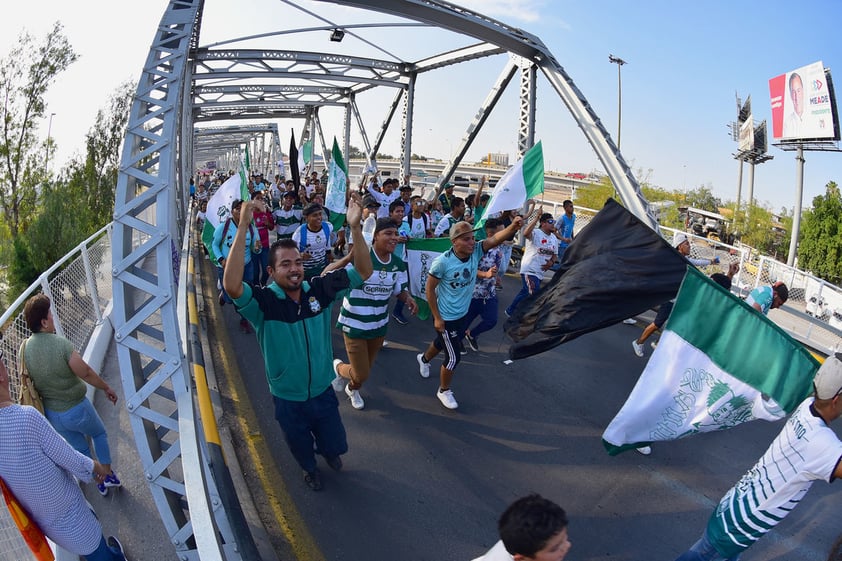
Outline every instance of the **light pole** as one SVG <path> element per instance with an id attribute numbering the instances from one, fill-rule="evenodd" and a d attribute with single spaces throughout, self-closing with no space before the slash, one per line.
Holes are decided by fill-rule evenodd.
<path id="1" fill-rule="evenodd" d="M 617 142 L 617 148 L 620 149 L 621 129 L 621 110 L 622 106 L 621 87 L 621 66 L 627 63 L 622 59 L 609 54 L 609 62 L 617 64 L 618 68 L 618 119 Z"/>
<path id="2" fill-rule="evenodd" d="M 49 170 L 49 163 L 51 143 L 51 128 L 53 117 L 57 114 L 53 112 L 50 115 L 48 127 L 47 149 L 46 153 L 45 166 L 45 176 Z"/>

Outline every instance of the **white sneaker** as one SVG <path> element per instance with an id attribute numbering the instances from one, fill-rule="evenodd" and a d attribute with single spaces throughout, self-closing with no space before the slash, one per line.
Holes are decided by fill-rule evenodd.
<path id="1" fill-rule="evenodd" d="M 636 448 L 636 451 L 641 454 L 645 456 L 651 455 L 652 451 L 652 450 L 651 446 L 644 446 L 642 447 Z"/>
<path id="2" fill-rule="evenodd" d="M 359 390 L 355 390 L 350 388 L 350 384 L 345 386 L 345 392 L 348 397 L 353 408 L 357 410 L 362 410 L 364 407 L 364 400 L 360 395 Z"/>
<path id="3" fill-rule="evenodd" d="M 336 375 L 334 379 L 331 383 L 333 390 L 337 392 L 342 391 L 345 386 L 345 379 L 340 376 L 338 371 L 338 367 L 342 361 L 338 359 L 334 359 L 333 364 L 334 371 Z"/>
<path id="4" fill-rule="evenodd" d="M 419 353 L 417 356 L 417 360 L 419 365 L 419 371 L 422 378 L 429 378 L 430 374 L 430 364 L 423 361 L 423 353 Z"/>
<path id="5" fill-rule="evenodd" d="M 439 389 L 437 392 L 437 396 L 440 402 L 447 408 L 452 410 L 458 408 L 458 404 L 453 395 L 452 391 L 449 389 L 443 391 Z"/>
<path id="6" fill-rule="evenodd" d="M 643 345 L 637 342 L 637 340 L 633 340 L 632 342 L 632 346 L 635 354 L 639 357 L 643 357 L 644 355 L 643 349 Z"/>
<path id="7" fill-rule="evenodd" d="M 624 320 L 621 322 L 627 325 L 635 325 L 636 323 L 636 319 L 634 318 L 628 318 Z"/>

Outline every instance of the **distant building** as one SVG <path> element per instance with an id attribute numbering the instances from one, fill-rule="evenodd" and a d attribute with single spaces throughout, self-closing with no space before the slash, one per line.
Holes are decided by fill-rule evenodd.
<path id="1" fill-rule="evenodd" d="M 509 157 L 508 153 L 488 153 L 487 159 L 483 161 L 484 164 L 489 165 L 493 165 L 505 167 L 509 167 Z"/>

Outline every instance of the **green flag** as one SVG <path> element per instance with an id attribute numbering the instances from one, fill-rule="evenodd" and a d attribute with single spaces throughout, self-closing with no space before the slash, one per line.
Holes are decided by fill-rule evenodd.
<path id="1" fill-rule="evenodd" d="M 347 178 L 348 174 L 346 165 L 342 154 L 335 137 L 333 140 L 332 155 L 331 160 L 328 166 L 328 179 L 325 197 L 325 206 L 329 212 L 329 219 L 333 227 L 334 231 L 338 231 L 344 223 L 347 210 Z"/>

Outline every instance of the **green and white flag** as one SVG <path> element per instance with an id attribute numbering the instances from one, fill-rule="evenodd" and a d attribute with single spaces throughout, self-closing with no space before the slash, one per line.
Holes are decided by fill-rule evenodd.
<path id="1" fill-rule="evenodd" d="M 511 167 L 496 184 L 483 214 L 483 219 L 478 222 L 476 227 L 482 227 L 485 221 L 485 217 L 499 212 L 522 208 L 527 200 L 536 197 L 544 192 L 544 166 L 542 146 L 540 141 L 528 150 L 524 157 Z"/>
<path id="2" fill-rule="evenodd" d="M 813 378 L 820 364 L 805 348 L 767 318 L 708 278 L 694 267 L 689 267 L 672 311 L 656 349 L 625 404 L 603 433 L 603 444 L 611 455 L 659 441 L 673 440 L 698 433 L 727 429 L 742 423 L 758 419 L 777 421 L 793 411 L 811 392 Z"/>
<path id="3" fill-rule="evenodd" d="M 310 165 L 312 160 L 313 146 L 312 140 L 302 142 L 298 150 L 298 167 L 301 174 L 305 173 Z"/>
<path id="4" fill-rule="evenodd" d="M 424 320 L 428 319 L 431 315 L 425 292 L 427 275 L 433 261 L 437 256 L 451 248 L 452 244 L 449 238 L 411 239 L 406 241 L 408 275 L 410 292 L 418 305 L 417 318 Z"/>
<path id="5" fill-rule="evenodd" d="M 348 171 L 341 151 L 338 144 L 335 136 L 333 140 L 332 155 L 331 160 L 328 166 L 328 179 L 325 196 L 325 206 L 329 211 L 330 215 L 329 220 L 333 226 L 334 231 L 338 231 L 344 223 L 347 210 L 347 183 Z"/>
<path id="6" fill-rule="evenodd" d="M 215 255 L 212 248 L 213 235 L 216 227 L 231 216 L 231 203 L 236 199 L 246 200 L 248 193 L 246 183 L 242 183 L 242 173 L 233 175 L 222 184 L 208 201 L 205 221 L 202 233 L 202 241 L 208 251 L 210 258 L 215 264 L 219 256 Z"/>

